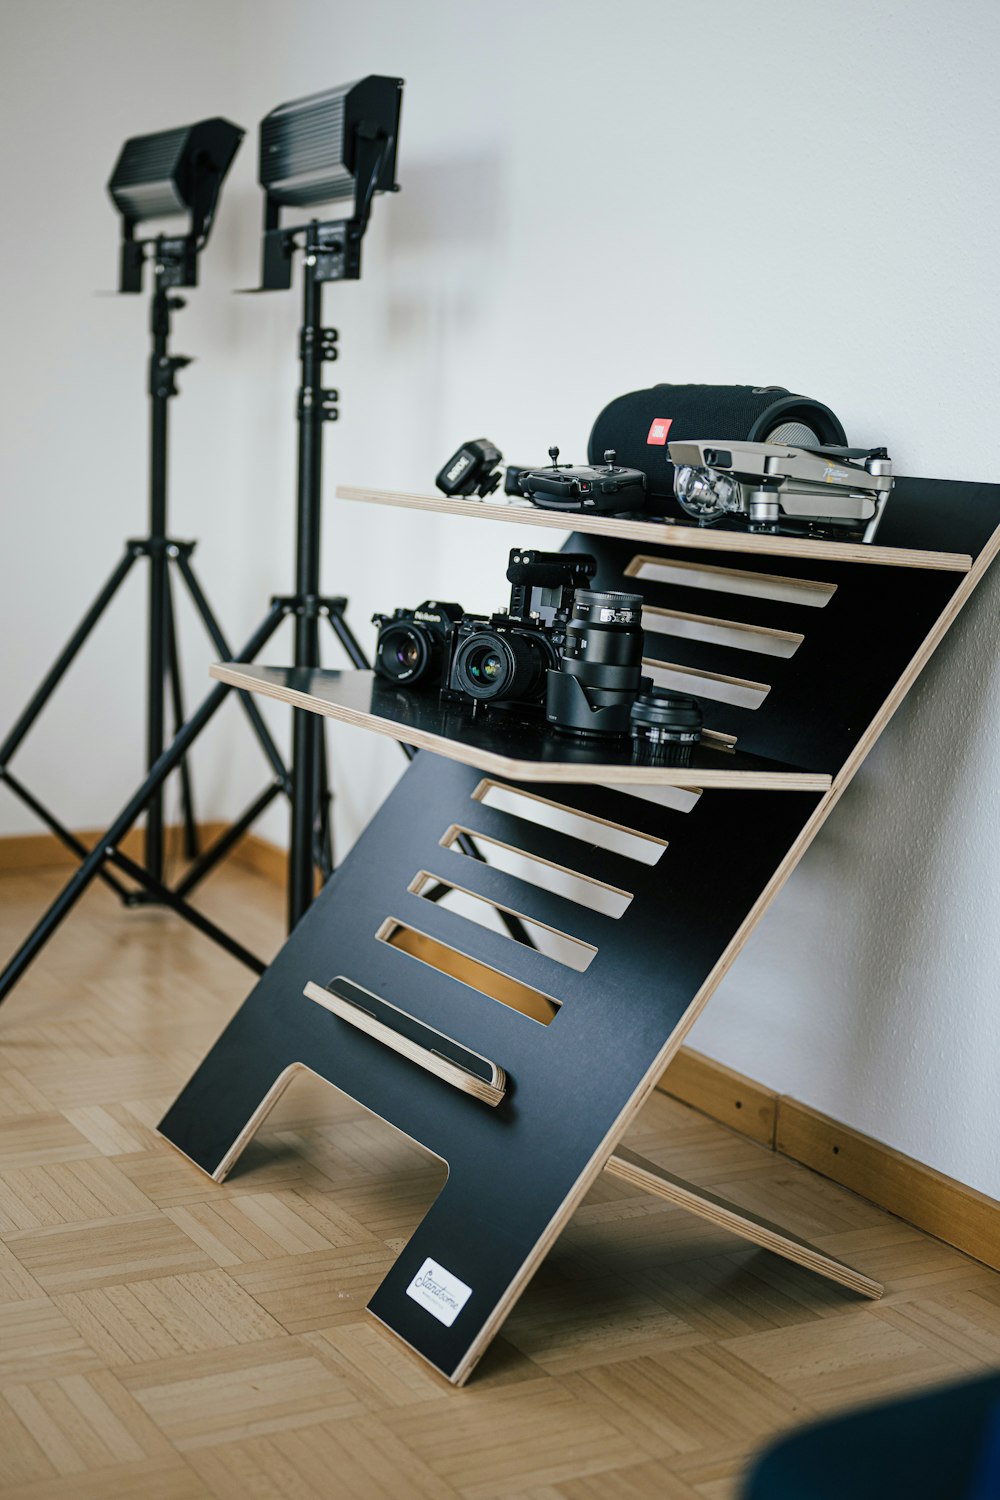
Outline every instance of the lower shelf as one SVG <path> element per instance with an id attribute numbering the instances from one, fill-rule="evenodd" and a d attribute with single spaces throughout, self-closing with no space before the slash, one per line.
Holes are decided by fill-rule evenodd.
<path id="1" fill-rule="evenodd" d="M 463 705 L 443 703 L 437 695 L 399 688 L 370 672 L 259 666 L 242 663 L 218 663 L 211 667 L 211 676 L 234 687 L 259 693 L 322 715 L 361 727 L 488 772 L 523 782 L 655 785 L 703 789 L 723 787 L 753 790 L 826 791 L 831 785 L 830 775 L 793 770 L 774 761 L 707 740 L 694 748 L 690 765 L 681 767 L 634 764 L 630 746 L 584 744 L 554 735 L 542 721 L 530 721 L 502 711 L 473 713 Z"/>

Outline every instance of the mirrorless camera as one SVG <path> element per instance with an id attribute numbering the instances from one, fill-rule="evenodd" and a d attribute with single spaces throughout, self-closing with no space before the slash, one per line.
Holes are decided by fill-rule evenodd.
<path id="1" fill-rule="evenodd" d="M 450 664 L 443 695 L 454 701 L 525 706 L 542 704 L 545 693 L 546 673 L 557 665 L 575 590 L 591 581 L 597 567 L 592 555 L 580 553 L 550 553 L 514 548 L 510 553 L 507 577 L 512 586 L 508 610 L 485 617 L 465 615 L 453 629 Z"/>

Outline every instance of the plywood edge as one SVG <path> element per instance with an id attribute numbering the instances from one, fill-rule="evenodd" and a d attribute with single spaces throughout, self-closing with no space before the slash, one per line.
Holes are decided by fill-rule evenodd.
<path id="1" fill-rule="evenodd" d="M 682 1047 L 672 1059 L 658 1081 L 658 1089 L 725 1125 L 770 1148 L 774 1147 L 778 1100 L 776 1092 L 688 1047 Z"/>
<path id="2" fill-rule="evenodd" d="M 697 790 L 724 788 L 751 790 L 829 792 L 834 779 L 828 774 L 793 771 L 743 771 L 650 767 L 638 765 L 600 765 L 518 760 L 467 745 L 463 741 L 413 728 L 256 675 L 245 663 L 218 662 L 209 667 L 213 679 L 381 735 L 505 779 L 528 783 L 559 784 L 658 785 Z"/>
<path id="3" fill-rule="evenodd" d="M 339 499 L 557 530 L 580 533 L 699 551 L 724 551 L 959 572 L 968 572 L 973 563 L 970 555 L 918 549 L 880 547 L 873 544 L 827 541 L 703 530 L 653 521 L 627 520 L 611 517 L 549 512 L 529 506 L 509 505 L 493 501 L 379 490 L 341 484 L 335 491 Z"/>
<path id="4" fill-rule="evenodd" d="M 785 1095 L 778 1099 L 776 1149 L 990 1267 L 1000 1270 L 1000 1202 L 906 1155 Z"/>
<path id="5" fill-rule="evenodd" d="M 707 1220 L 717 1227 L 730 1232 L 809 1270 L 872 1299 L 878 1299 L 884 1291 L 882 1284 L 824 1252 L 818 1247 L 734 1202 L 687 1182 L 621 1145 L 608 1160 L 605 1170 L 614 1177 Z"/>
<path id="6" fill-rule="evenodd" d="M 0 873 L 33 869 L 76 867 L 80 862 L 75 854 L 54 834 L 47 832 L 21 835 L 0 835 Z M 183 825 L 175 824 L 164 828 L 166 857 L 171 860 L 183 858 Z M 133 859 L 141 860 L 144 852 L 144 834 L 141 826 L 130 830 L 120 842 L 119 847 L 124 854 Z M 198 836 L 203 847 L 214 841 L 228 825 L 221 821 L 208 821 L 197 825 Z M 71 830 L 89 851 L 106 832 L 102 829 Z"/>
<path id="7" fill-rule="evenodd" d="M 503 1069 L 488 1059 L 481 1059 L 492 1068 L 493 1082 L 487 1082 L 434 1051 L 395 1031 L 372 1015 L 313 981 L 307 981 L 304 990 L 305 996 L 381 1044 L 453 1087 L 494 1108 L 503 1102 L 506 1088 L 506 1076 Z"/>

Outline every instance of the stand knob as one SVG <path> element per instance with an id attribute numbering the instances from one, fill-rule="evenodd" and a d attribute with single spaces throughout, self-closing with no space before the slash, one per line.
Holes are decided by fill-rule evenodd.
<path id="1" fill-rule="evenodd" d="M 609 449 L 604 451 L 604 460 L 609 469 L 613 468 L 617 450 Z"/>
<path id="2" fill-rule="evenodd" d="M 554 445 L 547 450 L 552 463 L 553 468 L 557 467 L 557 462 L 560 449 Z"/>

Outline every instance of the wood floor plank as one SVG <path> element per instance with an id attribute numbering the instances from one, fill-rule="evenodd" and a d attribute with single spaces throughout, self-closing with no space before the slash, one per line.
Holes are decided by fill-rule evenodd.
<path id="1" fill-rule="evenodd" d="M 52 1163 L 0 1173 L 0 1234 L 61 1224 L 150 1213 L 154 1206 L 109 1160 L 99 1157 L 78 1161 Z"/>
<path id="2" fill-rule="evenodd" d="M 37 1231 L 27 1231 L 8 1236 L 7 1244 L 25 1269 L 50 1293 L 78 1291 L 85 1288 L 208 1269 L 214 1264 L 204 1251 L 164 1215 L 156 1212 L 139 1216 L 114 1218 L 83 1225 L 60 1225 Z"/>
<path id="3" fill-rule="evenodd" d="M 126 1365 L 278 1337 L 284 1329 L 223 1272 L 215 1270 L 109 1286 L 56 1297 L 57 1307 L 107 1365 Z"/>
<path id="4" fill-rule="evenodd" d="M 334 1420 L 364 1416 L 366 1409 L 343 1376 L 336 1374 L 308 1345 L 293 1337 L 161 1360 L 119 1372 L 123 1384 L 180 1453 Z"/>
<path id="5" fill-rule="evenodd" d="M 188 1461 L 221 1500 L 334 1500 L 374 1500 L 455 1500 L 458 1492 L 436 1475 L 407 1445 L 375 1423 L 343 1421 L 190 1452 Z"/>
<path id="6" fill-rule="evenodd" d="M 44 1163 L 72 1161 L 99 1155 L 98 1149 L 60 1113 L 22 1115 L 0 1121 L 0 1171 L 39 1165 Z"/>
<path id="7" fill-rule="evenodd" d="M 212 1500 L 212 1493 L 179 1454 L 168 1458 L 161 1455 L 154 1459 L 113 1465 L 87 1474 L 73 1473 L 2 1488 L 4 1500 L 138 1500 Z"/>
<path id="8" fill-rule="evenodd" d="M 6 1387 L 0 1395 L 0 1401 L 30 1436 L 57 1475 L 75 1475 L 172 1453 L 165 1437 L 109 1371 L 99 1370 Z"/>
<path id="9" fill-rule="evenodd" d="M 0 1388 L 13 1384 L 21 1384 L 35 1376 L 65 1375 L 99 1367 L 103 1362 L 92 1346 L 68 1317 L 50 1298 L 43 1296 L 35 1299 L 10 1302 L 0 1306 Z"/>

